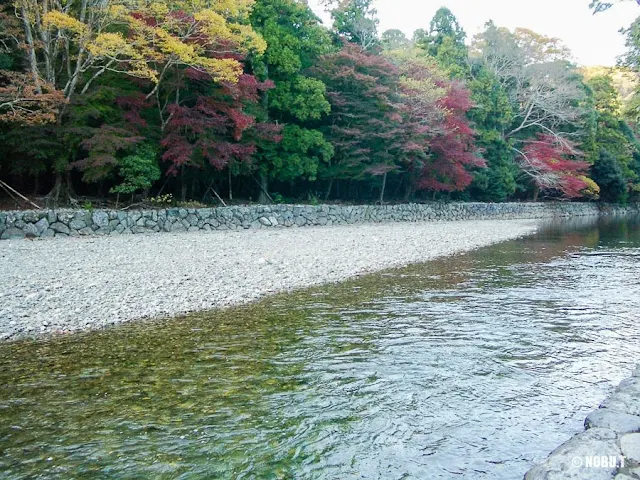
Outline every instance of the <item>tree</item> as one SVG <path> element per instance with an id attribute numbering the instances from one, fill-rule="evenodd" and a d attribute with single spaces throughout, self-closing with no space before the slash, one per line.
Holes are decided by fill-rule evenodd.
<path id="1" fill-rule="evenodd" d="M 157 152 L 155 148 L 147 144 L 142 144 L 136 149 L 135 153 L 126 156 L 118 160 L 118 174 L 122 179 L 121 183 L 113 187 L 110 191 L 119 195 L 123 193 L 132 194 L 140 190 L 147 191 L 150 189 L 154 182 L 161 178 L 161 172 L 157 160 Z"/>
<path id="2" fill-rule="evenodd" d="M 0 70 L 0 123 L 15 125 L 35 125 L 55 122 L 60 108 L 66 101 L 61 92 L 48 83 L 40 82 L 39 89 L 35 87 L 29 76 L 23 73 Z"/>
<path id="3" fill-rule="evenodd" d="M 215 84 L 195 80 L 189 84 L 190 97 L 180 104 L 172 104 L 169 109 L 170 118 L 163 133 L 161 145 L 164 149 L 161 159 L 169 164 L 168 174 L 184 177 L 185 168 L 189 167 L 203 170 L 207 164 L 220 171 L 233 162 L 250 163 L 256 150 L 256 140 L 249 134 L 253 131 L 259 132 L 266 127 L 258 122 L 247 110 L 259 102 L 261 92 L 273 87 L 272 82 L 258 82 L 254 76 L 243 74 L 237 83 L 223 82 Z M 186 188 L 183 181 L 182 198 L 186 197 Z M 272 140 L 278 140 L 273 131 Z"/>
<path id="4" fill-rule="evenodd" d="M 414 42 L 418 47 L 423 49 L 431 56 L 436 59 L 439 65 L 452 77 L 463 78 L 467 76 L 468 68 L 468 57 L 467 48 L 465 44 L 466 34 L 451 11 L 445 7 L 441 7 L 436 13 L 431 21 L 429 31 L 417 30 L 414 34 Z"/>
<path id="5" fill-rule="evenodd" d="M 367 50 L 374 48 L 379 44 L 378 34 L 377 30 L 379 22 L 377 18 L 377 10 L 373 8 L 373 0 L 346 0 L 337 6 L 331 13 L 334 23 L 333 27 L 335 31 L 349 42 L 360 46 L 362 49 Z"/>
<path id="6" fill-rule="evenodd" d="M 228 47 L 232 45 L 235 52 L 264 51 L 264 42 L 249 28 L 241 22 L 247 15 L 254 0 L 231 0 L 212 4 L 206 8 L 197 3 L 193 4 L 164 0 L 145 5 L 127 2 L 106 2 L 102 0 L 81 0 L 79 6 L 72 2 L 58 2 L 54 0 L 15 0 L 16 9 L 23 26 L 21 43 L 26 54 L 35 89 L 39 89 L 42 80 L 61 89 L 68 99 L 80 88 L 85 93 L 96 78 L 108 71 L 115 71 L 150 80 L 157 85 L 172 66 L 189 66 L 207 73 L 215 79 L 235 81 L 241 73 L 241 64 L 229 55 Z"/>
<path id="7" fill-rule="evenodd" d="M 577 154 L 574 141 L 579 139 L 584 113 L 581 106 L 586 95 L 578 71 L 566 60 L 567 52 L 557 39 L 545 37 L 527 30 L 519 29 L 512 33 L 505 29 L 500 29 L 490 22 L 485 31 L 474 39 L 472 50 L 476 68 L 486 69 L 498 83 L 496 87 L 505 94 L 510 105 L 511 123 L 503 123 L 499 128 L 501 147 L 508 144 L 517 157 L 516 162 L 527 177 L 534 179 L 534 197 L 538 188 L 559 192 L 566 196 L 574 196 L 578 184 L 574 180 L 576 171 L 571 165 L 559 163 L 548 164 L 547 160 Z M 505 157 L 501 154 L 503 175 L 507 175 Z M 561 167 L 568 167 L 567 175 L 557 173 Z"/>
<path id="8" fill-rule="evenodd" d="M 402 118 L 402 140 L 397 159 L 407 173 L 405 200 L 409 199 L 417 189 L 421 188 L 418 182 L 424 175 L 423 171 L 427 166 L 430 160 L 429 152 L 431 139 L 446 132 L 443 123 L 447 113 L 441 106 L 441 101 L 447 93 L 447 83 L 446 78 L 433 59 L 418 49 L 405 49 L 401 48 L 384 53 L 396 67 L 400 75 L 400 98 Z"/>
<path id="9" fill-rule="evenodd" d="M 619 3 L 625 1 L 633 1 L 631 0 L 617 0 L 614 2 L 605 2 L 598 0 L 592 0 L 589 6 L 589 8 L 593 9 L 595 15 L 596 14 L 605 11 L 614 6 L 615 3 Z M 640 0 L 633 0 L 639 5 L 640 5 Z"/>
<path id="10" fill-rule="evenodd" d="M 539 189 L 549 192 L 557 191 L 567 198 L 577 198 L 583 195 L 583 190 L 589 186 L 584 177 L 589 167 L 587 162 L 576 161 L 571 158 L 581 154 L 565 141 L 558 141 L 556 136 L 545 134 L 538 134 L 538 139 L 527 141 L 523 150 L 518 158 L 522 171 L 528 175 Z M 537 194 L 533 199 L 537 199 Z"/>
<path id="11" fill-rule="evenodd" d="M 474 65 L 473 79 L 467 84 L 472 92 L 473 106 L 467 115 L 474 125 L 476 130 L 476 143 L 487 164 L 487 169 L 479 169 L 474 172 L 474 180 L 471 191 L 474 198 L 495 201 L 505 201 L 516 192 L 517 185 L 516 180 L 518 169 L 513 157 L 513 142 L 503 135 L 513 122 L 513 112 L 510 100 L 507 92 L 492 72 L 483 65 Z"/>
<path id="12" fill-rule="evenodd" d="M 603 149 L 600 152 L 599 157 L 591 168 L 591 176 L 595 182 L 600 186 L 601 198 L 605 201 L 616 203 L 622 203 L 626 201 L 628 197 L 628 190 L 622 169 L 614 156 L 610 154 L 607 150 Z"/>
<path id="13" fill-rule="evenodd" d="M 59 2 L 55 0 L 15 0 L 15 6 L 22 28 L 17 38 L 19 49 L 24 52 L 32 89 L 37 95 L 45 93 L 44 84 L 60 91 L 67 101 L 62 106 L 74 104 L 76 96 L 86 94 L 94 82 L 109 72 L 147 81 L 151 86 L 147 96 L 155 98 L 163 128 L 169 120 L 168 105 L 179 102 L 180 71 L 189 68 L 208 76 L 210 80 L 236 82 L 242 72 L 242 65 L 237 56 L 252 52 L 261 53 L 265 49 L 264 41 L 245 23 L 253 0 L 229 0 L 210 4 L 178 2 L 164 0 L 148 3 L 90 0 Z M 53 197 L 68 196 L 69 188 L 63 175 L 71 158 L 56 162 L 56 183 L 51 193 Z M 67 106 L 57 111 L 57 123 L 62 126 L 66 120 Z M 173 81 L 164 89 L 165 81 L 171 75 Z M 72 153 L 71 147 L 62 150 Z"/>
<path id="14" fill-rule="evenodd" d="M 419 182 L 420 188 L 436 192 L 441 191 L 451 192 L 463 190 L 471 184 L 473 178 L 468 168 L 473 167 L 486 167 L 485 162 L 476 155 L 475 133 L 469 124 L 466 115 L 473 105 L 470 98 L 471 93 L 459 81 L 454 81 L 448 84 L 440 83 L 446 90 L 446 94 L 438 101 L 438 105 L 444 113 L 443 133 L 435 135 L 430 141 L 430 147 L 431 157 L 422 170 Z"/>
<path id="15" fill-rule="evenodd" d="M 295 0 L 258 0 L 251 14 L 252 25 L 267 41 L 268 46 L 263 56 L 253 59 L 252 64 L 254 71 L 264 80 L 273 81 L 275 88 L 264 92 L 262 100 L 264 121 L 286 124 L 282 131 L 282 142 L 274 143 L 268 139 L 258 146 L 256 157 L 260 183 L 259 202 L 267 203 L 268 198 L 269 180 L 293 181 L 297 177 L 315 179 L 321 162 L 327 162 L 334 151 L 320 131 L 314 128 L 319 120 L 330 111 L 330 105 L 326 97 L 326 87 L 322 81 L 307 74 L 307 70 L 315 63 L 320 55 L 330 52 L 333 48 L 329 34 L 320 24 L 319 20 L 306 3 Z"/>
<path id="16" fill-rule="evenodd" d="M 396 29 L 386 30 L 386 31 L 382 33 L 381 38 L 381 44 L 384 49 L 389 51 L 394 50 L 405 49 L 410 47 L 411 43 L 404 33 L 400 30 Z"/>
<path id="17" fill-rule="evenodd" d="M 402 118 L 400 100 L 398 94 L 399 78 L 397 69 L 384 57 L 367 52 L 357 45 L 347 43 L 339 52 L 322 56 L 313 70 L 314 74 L 327 85 L 327 95 L 331 104 L 331 111 L 323 131 L 335 150 L 335 155 L 330 165 L 323 169 L 323 175 L 329 182 L 327 198 L 330 194 L 334 181 L 342 179 L 363 179 L 370 175 L 383 177 L 382 184 L 386 184 L 387 173 L 399 170 L 396 152 Z"/>
<path id="18" fill-rule="evenodd" d="M 611 76 L 596 76 L 586 82 L 592 96 L 596 117 L 596 127 L 594 137 L 596 153 L 596 161 L 602 160 L 602 151 L 606 152 L 606 164 L 611 163 L 608 157 L 611 157 L 618 166 L 626 183 L 631 185 L 638 180 L 640 172 L 635 171 L 635 157 L 640 151 L 640 147 L 633 133 L 622 117 L 622 103 L 619 94 L 615 88 Z"/>

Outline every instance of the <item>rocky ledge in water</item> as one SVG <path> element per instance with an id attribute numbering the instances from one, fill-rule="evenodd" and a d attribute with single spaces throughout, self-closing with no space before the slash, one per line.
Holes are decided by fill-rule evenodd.
<path id="1" fill-rule="evenodd" d="M 535 467 L 525 475 L 525 480 L 562 480 L 566 479 L 587 480 L 640 480 L 640 365 L 633 376 L 620 384 L 612 396 L 603 402 L 600 408 L 591 413 L 585 421 L 585 431 L 575 436 L 557 449 L 541 464 Z"/>
<path id="2" fill-rule="evenodd" d="M 165 317 L 249 302 L 267 294 L 342 280 L 365 273 L 424 261 L 519 237 L 534 231 L 536 222 L 509 220 L 433 222 L 276 229 L 146 235 L 87 237 L 56 237 L 46 240 L 19 240 L 3 242 L 0 248 L 0 340 L 99 328 L 135 319 Z"/>

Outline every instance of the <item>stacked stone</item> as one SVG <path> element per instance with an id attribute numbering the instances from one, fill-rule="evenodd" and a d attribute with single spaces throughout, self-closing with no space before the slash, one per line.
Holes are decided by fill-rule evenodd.
<path id="1" fill-rule="evenodd" d="M 632 480 L 640 478 L 640 365 L 632 377 L 622 382 L 610 398 L 604 401 L 600 407 L 589 415 L 585 421 L 585 431 L 575 436 L 557 449 L 541 464 L 535 467 L 526 474 L 525 480 L 575 479 L 586 480 Z M 589 465 L 589 461 L 593 461 L 595 465 Z"/>
<path id="2" fill-rule="evenodd" d="M 142 233 L 253 229 L 279 227 L 294 227 L 355 224 L 361 223 L 439 221 L 494 219 L 529 219 L 591 215 L 640 213 L 640 205 L 624 206 L 603 205 L 587 203 L 508 203 L 498 204 L 476 203 L 428 203 L 430 204 L 370 205 L 350 206 L 340 205 L 305 206 L 301 205 L 249 206 L 238 206 L 215 208 L 180 208 L 149 210 L 54 210 L 0 212 L 0 239 L 48 237 L 60 236 L 138 234 Z"/>

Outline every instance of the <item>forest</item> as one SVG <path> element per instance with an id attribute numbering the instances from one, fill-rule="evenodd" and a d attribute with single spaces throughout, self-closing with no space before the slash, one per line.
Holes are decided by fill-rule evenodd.
<path id="1" fill-rule="evenodd" d="M 380 32 L 373 0 L 326 0 L 334 24 L 328 29 L 303 0 L 13 0 L 0 6 L 0 184 L 10 196 L 18 192 L 51 206 L 96 201 L 119 205 L 143 202 L 155 205 L 179 204 L 381 202 L 449 200 L 502 202 L 550 199 L 626 203 L 640 198 L 640 86 L 635 79 L 640 68 L 640 18 L 625 31 L 627 50 L 616 68 L 580 68 L 563 42 L 520 27 L 512 32 L 489 21 L 481 34 L 469 39 L 450 9 L 440 8 L 432 20 L 409 39 L 400 29 Z"/>

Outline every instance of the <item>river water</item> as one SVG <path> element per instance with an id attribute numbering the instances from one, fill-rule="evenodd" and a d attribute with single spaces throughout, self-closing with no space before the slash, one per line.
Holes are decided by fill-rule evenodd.
<path id="1" fill-rule="evenodd" d="M 640 221 L 634 219 L 550 223 L 530 237 L 485 248 L 467 254 L 296 293 L 276 296 L 254 305 L 160 322 L 138 323 L 46 341 L 24 341 L 0 345 L 0 475 L 4 478 L 83 478 L 436 479 L 517 479 L 550 451 L 582 429 L 582 421 L 640 361 Z"/>

